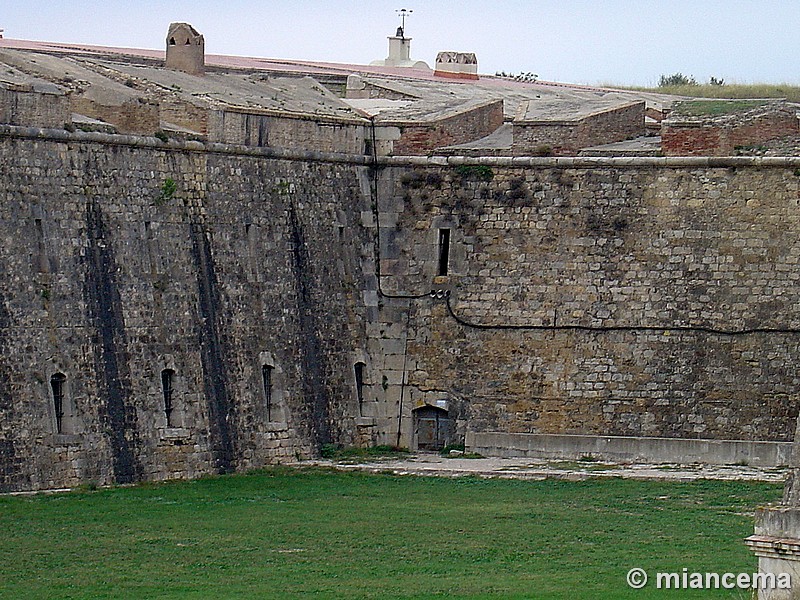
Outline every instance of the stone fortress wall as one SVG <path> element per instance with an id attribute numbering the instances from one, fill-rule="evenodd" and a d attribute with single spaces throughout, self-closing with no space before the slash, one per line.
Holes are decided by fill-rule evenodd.
<path id="1" fill-rule="evenodd" d="M 526 447 L 526 435 L 537 434 L 542 456 L 551 435 L 791 442 L 798 408 L 800 317 L 795 309 L 800 299 L 800 246 L 796 238 L 800 181 L 795 163 L 778 159 L 771 168 L 750 159 L 643 159 L 514 159 L 478 160 L 475 165 L 395 169 L 386 176 L 386 224 L 382 287 L 394 294 L 415 293 L 429 288 L 447 291 L 450 297 L 411 303 L 405 402 L 411 409 L 434 398 L 448 398 L 460 435 L 503 434 L 507 450 Z M 440 275 L 440 229 L 449 229 L 450 257 L 447 274 Z M 775 447 L 769 460 L 785 460 L 785 448 Z M 747 455 L 749 448 L 738 459 L 755 463 L 766 458 Z"/>
<path id="2" fill-rule="evenodd" d="M 194 142 L 163 144 L 156 139 L 3 126 L 0 134 L 1 285 L 0 300 L 0 489 L 15 490 L 181 477 L 248 468 L 315 455 L 324 443 L 420 446 L 434 415 L 439 443 L 474 439 L 477 434 L 610 436 L 701 440 L 790 441 L 797 412 L 800 247 L 794 234 L 800 190 L 797 159 L 679 159 L 379 157 L 375 169 L 367 156 L 302 153 Z M 172 412 L 167 423 L 164 377 L 168 377 Z M 57 387 L 62 415 L 54 414 Z"/>
<path id="3" fill-rule="evenodd" d="M 0 491 L 70 486 L 89 481 L 102 484 L 179 477 L 249 468 L 313 455 L 327 441 L 356 444 L 357 402 L 351 391 L 354 354 L 365 341 L 364 277 L 360 257 L 369 242 L 360 221 L 365 167 L 347 164 L 262 159 L 217 145 L 218 152 L 197 151 L 198 143 L 168 147 L 152 138 L 31 130 L 6 127 L 0 141 L 0 240 L 0 273 Z M 171 413 L 167 420 L 164 377 L 169 377 Z"/>

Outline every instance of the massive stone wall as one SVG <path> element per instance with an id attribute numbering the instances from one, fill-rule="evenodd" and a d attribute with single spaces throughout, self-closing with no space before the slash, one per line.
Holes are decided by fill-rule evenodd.
<path id="1" fill-rule="evenodd" d="M 194 476 L 310 456 L 325 442 L 354 443 L 356 432 L 353 356 L 365 343 L 363 284 L 360 256 L 369 243 L 360 224 L 364 170 L 356 166 L 281 160 L 238 154 L 217 146 L 215 152 L 148 146 L 147 141 L 124 137 L 50 132 L 61 140 L 0 136 L 0 273 L 0 490 L 58 487 L 90 481 L 105 483 Z M 172 412 L 167 422 L 163 377 L 170 371 Z M 271 407 L 266 407 L 265 372 L 269 372 Z M 56 414 L 56 394 L 61 401 L 60 419 Z"/>
<path id="2" fill-rule="evenodd" d="M 529 167 L 466 166 L 399 169 L 385 175 L 382 287 L 393 295 L 418 294 L 434 289 L 449 291 L 450 297 L 392 301 L 406 311 L 410 329 L 402 335 L 407 350 L 402 439 L 414 444 L 414 408 L 445 398 L 462 436 L 465 431 L 791 441 L 798 408 L 800 341 L 800 245 L 794 232 L 800 225 L 800 180 L 794 165 L 767 167 L 729 160 L 719 167 L 654 159 L 622 160 L 525 159 Z M 441 229 L 450 230 L 447 275 L 441 275 Z"/>
<path id="3" fill-rule="evenodd" d="M 797 161 L 764 159 L 485 159 L 385 157 L 371 170 L 365 156 L 315 154 L 104 135 L 4 127 L 0 133 L 0 413 L 0 489 L 10 490 L 194 476 L 310 456 L 325 442 L 416 446 L 434 416 L 446 410 L 450 441 L 481 433 L 646 437 L 780 442 L 791 440 L 798 407 L 800 340 L 800 245 L 796 238 L 800 192 Z"/>

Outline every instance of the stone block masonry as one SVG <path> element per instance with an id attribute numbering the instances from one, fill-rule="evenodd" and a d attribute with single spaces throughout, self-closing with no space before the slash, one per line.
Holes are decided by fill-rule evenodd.
<path id="1" fill-rule="evenodd" d="M 781 443 L 791 440 L 798 411 L 800 348 L 800 244 L 792 232 L 800 226 L 800 159 L 382 157 L 371 170 L 368 157 L 270 149 L 2 126 L 0 130 L 0 418 L 0 489 L 5 491 L 184 477 L 251 468 L 313 455 L 326 443 L 419 445 L 486 434 L 631 438 Z"/>
<path id="2" fill-rule="evenodd" d="M 487 159 L 450 159 L 453 167 L 431 160 L 427 171 L 418 167 L 386 174 L 385 203 L 397 211 L 385 233 L 387 267 L 381 286 L 399 295 L 440 288 L 450 291 L 449 298 L 418 302 L 411 307 L 406 398 L 410 400 L 403 422 L 413 423 L 412 409 L 435 391 L 455 404 L 462 431 L 790 442 L 798 409 L 800 334 L 800 273 L 800 246 L 793 232 L 800 224 L 800 180 L 793 162 L 783 161 L 770 168 L 751 161 L 713 161 L 531 159 Z M 449 228 L 451 267 L 444 278 L 438 275 L 437 229 Z M 402 436 L 413 444 L 414 430 L 410 427 Z"/>
<path id="3" fill-rule="evenodd" d="M 319 152 L 337 152 L 347 154 L 363 154 L 365 150 L 365 122 L 349 119 L 322 119 L 316 116 L 296 116 L 283 113 L 267 114 L 258 114 L 254 112 L 239 112 L 231 110 L 209 110 L 207 124 L 208 139 L 213 142 L 263 147 L 273 147 L 300 150 L 314 149 Z"/>
<path id="4" fill-rule="evenodd" d="M 168 148 L 153 140 L 59 132 L 60 140 L 25 137 L 47 133 L 21 129 L 24 137 L 0 136 L 0 273 L 0 490 L 43 489 L 92 482 L 100 484 L 182 477 L 249 468 L 311 456 L 325 443 L 352 444 L 356 433 L 351 350 L 364 346 L 365 326 L 360 260 L 352 260 L 369 241 L 360 225 L 362 167 L 320 162 L 273 160 L 233 153 L 198 151 L 199 144 Z M 164 371 L 170 371 L 169 399 L 164 387 Z"/>
<path id="5" fill-rule="evenodd" d="M 130 99 L 115 105 L 103 104 L 87 98 L 75 97 L 72 101 L 72 111 L 112 124 L 120 130 L 143 136 L 152 135 L 160 129 L 160 119 L 158 104 L 140 99 Z"/>
<path id="6" fill-rule="evenodd" d="M 47 128 L 52 127 L 59 128 L 72 121 L 72 116 L 69 96 L 54 86 L 50 92 L 34 91 L 31 86 L 29 90 L 24 86 L 16 86 L 12 87 L 0 86 L 0 123 Z"/>

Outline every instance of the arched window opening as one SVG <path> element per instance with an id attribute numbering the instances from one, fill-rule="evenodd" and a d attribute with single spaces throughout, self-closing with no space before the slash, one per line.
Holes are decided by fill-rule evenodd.
<path id="1" fill-rule="evenodd" d="M 56 427 L 56 433 L 60 434 L 63 433 L 65 401 L 65 386 L 66 376 L 61 373 L 57 373 L 51 376 L 50 381 L 53 399 Z"/>
<path id="2" fill-rule="evenodd" d="M 270 423 L 272 421 L 273 387 L 273 376 L 274 366 L 266 364 L 262 366 L 262 378 L 265 400 L 267 419 Z"/>
<path id="3" fill-rule="evenodd" d="M 176 45 L 176 42 L 174 37 L 171 37 L 169 41 L 169 45 L 174 46 Z"/>
<path id="4" fill-rule="evenodd" d="M 162 387 L 164 402 L 164 410 L 166 418 L 166 427 L 173 427 L 174 399 L 174 378 L 175 372 L 171 369 L 164 369 L 161 373 Z"/>

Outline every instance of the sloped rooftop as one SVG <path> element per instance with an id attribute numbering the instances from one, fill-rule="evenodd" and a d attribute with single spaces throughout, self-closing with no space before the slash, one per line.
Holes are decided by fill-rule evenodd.
<path id="1" fill-rule="evenodd" d="M 144 86 L 158 86 L 162 92 L 172 93 L 189 102 L 203 101 L 211 105 L 234 107 L 257 111 L 265 110 L 342 118 L 362 119 L 360 115 L 333 93 L 310 77 L 284 77 L 258 73 L 212 71 L 202 76 L 197 76 L 161 68 L 105 61 L 98 61 L 101 65 L 119 72 Z"/>
<path id="2" fill-rule="evenodd" d="M 507 121 L 513 119 L 524 105 L 528 113 L 560 120 L 641 99 L 656 109 L 672 106 L 675 96 L 540 81 L 526 82 L 485 74 L 478 80 L 464 81 L 438 77 L 431 71 L 390 67 L 206 54 L 207 73 L 201 78 L 163 68 L 165 52 L 161 50 L 137 49 L 6 39 L 0 39 L 0 62 L 6 62 L 3 57 L 13 55 L 27 64 L 24 71 L 32 76 L 63 83 L 64 76 L 105 88 L 103 92 L 135 97 L 142 92 L 127 87 L 108 72 L 115 71 L 175 93 L 187 100 L 199 99 L 234 106 L 351 118 L 380 113 L 380 120 L 428 120 L 435 114 L 444 115 L 502 98 Z M 310 77 L 318 81 L 337 79 L 343 84 L 347 76 L 354 73 L 362 74 L 366 83 L 406 96 L 410 102 L 377 105 L 368 103 L 344 103 L 325 87 L 311 82 L 290 83 L 291 78 Z M 105 72 L 116 85 L 105 83 L 97 70 Z M 34 58 L 20 59 L 19 54 L 33 54 Z"/>
<path id="3" fill-rule="evenodd" d="M 396 110 L 389 104 L 375 104 L 347 101 L 360 108 L 373 106 L 383 119 L 395 118 L 400 119 L 416 118 L 429 110 L 439 110 L 443 107 L 471 103 L 477 104 L 499 99 L 504 100 L 504 112 L 507 120 L 521 117 L 527 120 L 570 120 L 636 101 L 646 101 L 647 105 L 659 110 L 670 107 L 677 98 L 674 96 L 568 85 L 549 82 L 521 82 L 493 76 L 481 76 L 480 80 L 465 83 L 457 80 L 406 77 L 402 79 L 384 76 L 363 76 L 364 83 L 375 88 L 382 88 L 395 95 L 402 94 L 404 99 L 395 101 Z"/>

